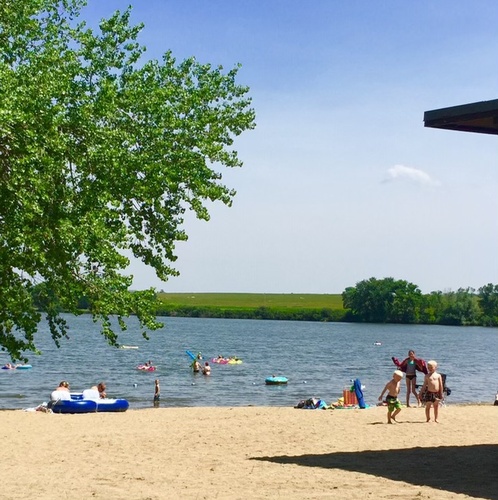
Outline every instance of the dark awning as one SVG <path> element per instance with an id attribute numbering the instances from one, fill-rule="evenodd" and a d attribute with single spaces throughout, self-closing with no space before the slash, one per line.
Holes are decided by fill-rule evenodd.
<path id="1" fill-rule="evenodd" d="M 498 134 L 498 99 L 494 100 L 484 101 L 428 111 L 424 112 L 424 126 L 428 127 L 470 132 L 490 134 Z"/>

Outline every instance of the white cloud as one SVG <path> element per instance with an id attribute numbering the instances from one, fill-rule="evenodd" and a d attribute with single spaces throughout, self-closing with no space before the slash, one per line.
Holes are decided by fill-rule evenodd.
<path id="1" fill-rule="evenodd" d="M 387 177 L 385 180 L 386 182 L 395 181 L 406 181 L 421 185 L 428 186 L 439 186 L 440 182 L 432 178 L 429 174 L 422 170 L 417 168 L 409 167 L 402 165 L 395 165 L 387 170 Z"/>

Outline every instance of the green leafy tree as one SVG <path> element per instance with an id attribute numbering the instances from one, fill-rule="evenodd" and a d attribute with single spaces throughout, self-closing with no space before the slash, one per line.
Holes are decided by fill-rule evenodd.
<path id="1" fill-rule="evenodd" d="M 487 326 L 494 326 L 498 325 L 498 285 L 494 285 L 490 283 L 478 289 L 478 303 L 483 316 L 482 319 L 482 323 Z"/>
<path id="2" fill-rule="evenodd" d="M 349 309 L 354 317 L 360 321 L 375 323 L 412 323 L 417 321 L 422 294 L 417 286 L 404 280 L 395 280 L 391 278 L 378 279 L 371 278 L 357 283 L 355 287 L 348 287 L 342 294 L 344 308 Z"/>
<path id="3" fill-rule="evenodd" d="M 479 308 L 478 299 L 473 288 L 460 288 L 455 292 L 448 292 L 443 295 L 443 306 L 442 315 L 439 321 L 440 324 L 453 325 L 459 326 L 466 325 L 475 325 L 479 324 L 481 313 Z"/>
<path id="4" fill-rule="evenodd" d="M 440 291 L 434 291 L 429 294 L 422 295 L 420 310 L 419 322 L 426 324 L 438 324 L 443 316 L 444 314 L 444 294 Z"/>
<path id="5" fill-rule="evenodd" d="M 45 286 L 36 290 L 37 300 L 43 302 L 51 333 L 57 345 L 69 327 L 59 313 L 63 310 L 78 314 L 78 301 L 85 296 L 95 321 L 99 321 L 103 333 L 111 345 L 117 343 L 117 334 L 111 326 L 111 316 L 116 314 L 121 328 L 125 328 L 124 317 L 137 314 L 145 337 L 147 330 L 157 328 L 154 289 L 131 293 L 132 277 L 125 274 L 130 254 L 152 267 L 162 281 L 175 274 L 175 242 L 188 239 L 182 227 L 184 211 L 192 210 L 199 219 L 209 219 L 205 201 L 220 201 L 229 206 L 235 193 L 221 182 L 220 167 L 241 167 L 241 162 L 231 146 L 235 137 L 255 124 L 247 87 L 236 84 L 238 65 L 228 71 L 189 59 L 177 63 L 170 51 L 160 60 L 144 61 L 144 49 L 137 41 L 142 26 L 131 26 L 129 9 L 102 20 L 98 30 L 90 30 L 80 18 L 84 0 L 2 0 L 0 7 L 0 239 L 0 345 L 15 359 L 26 359 L 24 352 L 37 351 L 33 339 L 41 316 L 34 305 L 33 292 L 37 283 Z"/>

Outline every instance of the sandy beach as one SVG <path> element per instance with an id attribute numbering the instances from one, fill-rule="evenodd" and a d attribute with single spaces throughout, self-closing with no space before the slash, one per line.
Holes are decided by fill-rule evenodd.
<path id="1" fill-rule="evenodd" d="M 188 408 L 162 408 L 102 414 L 62 415 L 20 411 L 1 411 L 0 415 L 2 499 L 36 498 L 41 499 L 77 498 L 126 499 L 252 499 L 275 498 L 429 499 L 472 498 L 498 499 L 498 406 L 449 406 L 440 409 L 440 423 L 425 423 L 424 408 L 405 408 L 399 416 L 399 424 L 386 425 L 385 407 L 341 410 L 304 410 L 284 407 Z"/>

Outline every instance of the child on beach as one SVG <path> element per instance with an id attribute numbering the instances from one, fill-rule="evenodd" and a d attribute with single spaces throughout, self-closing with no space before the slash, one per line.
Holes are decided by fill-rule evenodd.
<path id="1" fill-rule="evenodd" d="M 159 379 L 156 379 L 155 382 L 155 387 L 154 400 L 155 402 L 160 400 L 160 388 Z"/>
<path id="2" fill-rule="evenodd" d="M 396 416 L 400 413 L 401 409 L 401 403 L 398 398 L 398 395 L 400 391 L 400 382 L 403 378 L 403 372 L 399 370 L 394 371 L 392 379 L 387 383 L 379 397 L 379 401 L 382 401 L 385 393 L 387 392 L 386 400 L 388 405 L 387 420 L 388 424 L 392 424 L 392 420 L 396 422 Z"/>
<path id="3" fill-rule="evenodd" d="M 437 368 L 437 362 L 433 360 L 427 362 L 428 371 L 429 373 L 425 376 L 423 385 L 420 392 L 419 397 L 425 404 L 426 422 L 430 422 L 430 407 L 433 406 L 434 410 L 434 421 L 438 423 L 438 409 L 440 401 L 443 399 L 443 383 L 442 376 L 436 372 Z"/>

